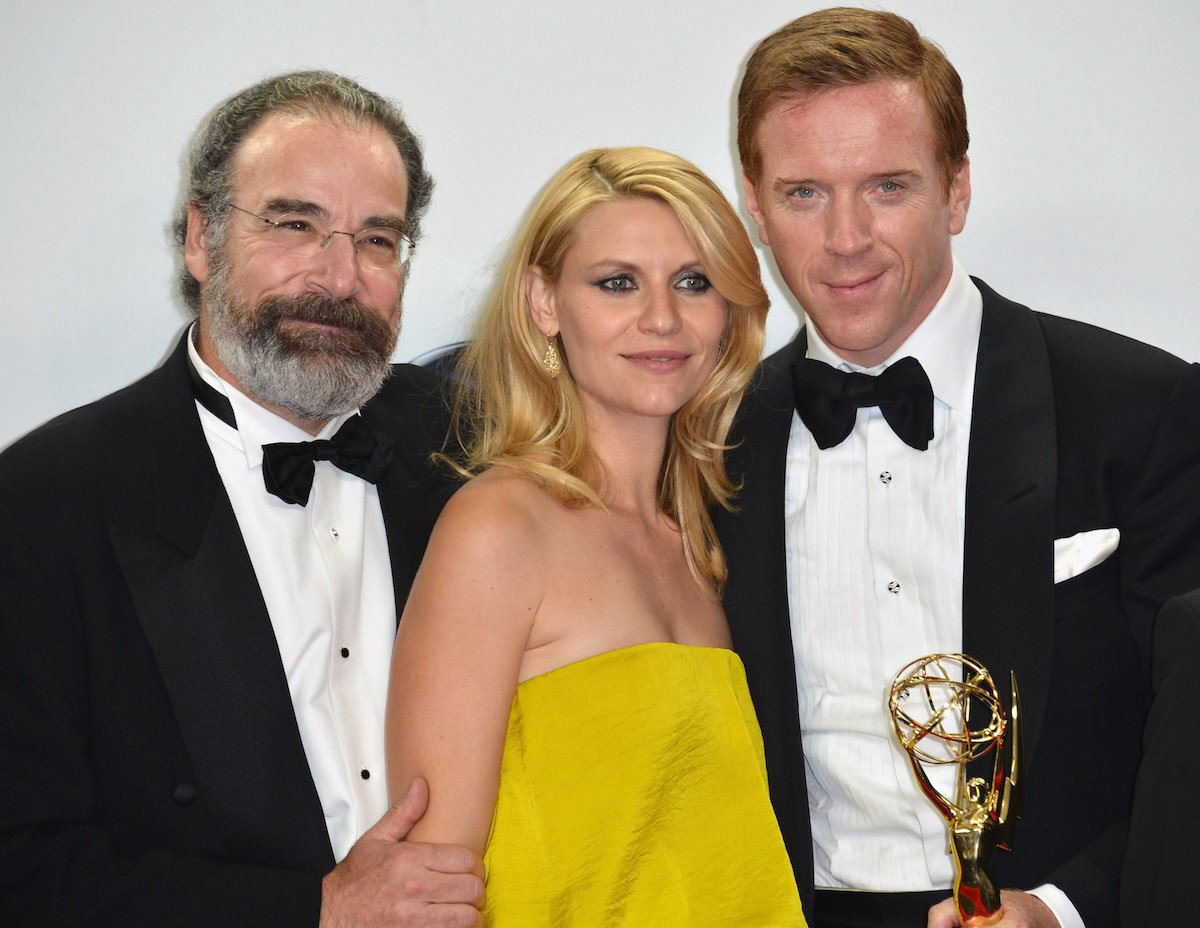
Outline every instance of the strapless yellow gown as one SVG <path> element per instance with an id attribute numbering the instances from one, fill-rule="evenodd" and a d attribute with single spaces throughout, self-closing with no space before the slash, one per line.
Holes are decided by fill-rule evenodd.
<path id="1" fill-rule="evenodd" d="M 791 868 L 769 800 L 761 737 L 739 657 L 725 649 L 651 643 L 604 653 L 521 682 L 512 706 L 502 764 L 498 800 L 486 851 L 487 889 L 486 921 L 489 928 L 650 926 L 791 927 L 805 925 Z"/>

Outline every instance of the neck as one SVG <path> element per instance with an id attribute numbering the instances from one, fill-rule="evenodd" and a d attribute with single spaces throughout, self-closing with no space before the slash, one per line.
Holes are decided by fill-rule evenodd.
<path id="1" fill-rule="evenodd" d="M 603 464 L 605 477 L 602 497 L 606 505 L 615 510 L 636 513 L 648 522 L 658 518 L 660 512 L 658 502 L 659 481 L 666 448 L 669 420 L 640 419 L 616 422 L 595 423 L 589 420 L 589 438 L 598 457 Z"/>

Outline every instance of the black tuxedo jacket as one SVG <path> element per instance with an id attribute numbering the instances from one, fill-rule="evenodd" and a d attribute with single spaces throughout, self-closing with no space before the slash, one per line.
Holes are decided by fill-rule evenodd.
<path id="1" fill-rule="evenodd" d="M 182 342 L 162 367 L 128 388 L 48 423 L 0 454 L 0 855 L 0 923 L 7 925 L 234 926 L 316 926 L 322 877 L 334 864 L 321 805 L 307 765 L 274 635 L 245 545 L 198 421 Z M 393 438 L 397 456 L 379 485 L 399 616 L 438 510 L 448 491 L 425 461 L 446 433 L 433 383 L 422 369 L 399 366 L 363 413 Z"/>
<path id="2" fill-rule="evenodd" d="M 984 299 L 972 416 L 966 498 L 963 611 L 964 650 L 990 667 L 1004 691 L 1009 667 L 1016 671 L 1024 716 L 1028 787 L 1014 852 L 997 854 L 993 869 L 999 885 L 1028 888 L 1051 880 L 1068 894 L 1090 928 L 1117 924 L 1118 892 L 1131 795 L 1149 693 L 1146 667 L 1155 611 L 1168 597 L 1200 585 L 1200 369 L 1164 352 L 1085 324 L 1034 313 L 977 282 Z M 738 415 L 729 462 L 733 477 L 744 481 L 737 512 L 714 515 L 730 569 L 725 604 L 735 647 L 743 658 L 764 736 L 772 798 L 806 904 L 813 896 L 812 850 L 787 598 L 783 504 L 786 451 L 793 411 L 789 365 L 806 350 L 803 332 L 797 340 L 766 360 Z M 1101 565 L 1056 586 L 1053 581 L 1052 540 L 1111 526 L 1121 530 L 1119 550 Z"/>
<path id="3" fill-rule="evenodd" d="M 1200 730 L 1195 717 L 1198 669 L 1200 665 L 1200 589 L 1167 601 L 1160 612 L 1154 628 L 1151 656 L 1151 678 L 1155 696 L 1145 729 L 1143 762 L 1137 780 L 1122 887 L 1122 928 L 1147 928 L 1188 922 L 1191 902 L 1195 897 L 1197 838 L 1200 833 L 1200 804 L 1195 801 L 1195 790 L 1200 762 Z"/>

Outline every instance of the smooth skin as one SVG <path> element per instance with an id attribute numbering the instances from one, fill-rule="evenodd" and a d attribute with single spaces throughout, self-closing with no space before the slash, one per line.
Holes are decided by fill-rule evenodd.
<path id="1" fill-rule="evenodd" d="M 757 131 L 763 166 L 757 185 L 743 178 L 749 209 L 763 243 L 769 245 L 786 283 L 824 339 L 845 361 L 870 368 L 888 359 L 928 315 L 947 286 L 952 272 L 951 237 L 963 230 L 970 201 L 969 164 L 964 162 L 947 189 L 941 163 L 935 155 L 932 123 L 920 92 L 906 81 L 888 80 L 828 90 L 804 99 L 781 101 L 767 111 Z"/>
<path id="2" fill-rule="evenodd" d="M 501 467 L 486 471 L 457 491 L 439 520 L 404 614 L 394 652 L 387 721 L 389 785 L 394 795 L 417 775 L 431 783 L 430 808 L 409 836 L 458 843 L 482 854 L 493 814 L 510 705 L 518 682 L 599 653 L 656 640 L 727 648 L 731 642 L 723 611 L 698 585 L 687 569 L 679 532 L 657 507 L 657 486 L 671 415 L 691 397 L 714 368 L 727 314 L 725 301 L 709 284 L 696 253 L 672 211 L 659 201 L 638 198 L 597 205 L 581 218 L 558 281 L 551 282 L 536 268 L 528 272 L 527 287 L 534 323 L 547 337 L 558 335 L 584 405 L 590 441 L 605 466 L 604 508 L 567 508 L 525 476 Z"/>
<path id="3" fill-rule="evenodd" d="M 371 217 L 405 218 L 407 190 L 406 175 L 396 147 L 381 128 L 371 123 L 355 127 L 321 118 L 270 115 L 245 141 L 233 161 L 233 202 L 257 212 L 285 198 L 310 204 L 334 228 L 357 231 Z M 423 782 L 414 782 L 395 792 L 402 797 L 351 849 L 348 855 L 323 879 L 320 928 L 426 928 L 482 925 L 483 863 L 466 848 L 407 842 L 408 831 L 424 812 L 429 791 Z M 398 326 L 403 269 L 398 266 L 380 270 L 361 265 L 347 236 L 337 236 L 321 254 L 305 259 L 271 246 L 258 223 L 234 211 L 225 254 L 230 272 L 230 292 L 252 308 L 265 296 L 319 292 L 338 299 L 353 296 L 390 323 Z M 213 271 L 200 213 L 190 207 L 184 257 L 188 268 L 203 286 Z M 232 382 L 211 341 L 202 297 L 199 346 L 201 357 L 223 377 Z M 289 411 L 259 402 L 314 435 L 325 423 L 301 420 Z"/>

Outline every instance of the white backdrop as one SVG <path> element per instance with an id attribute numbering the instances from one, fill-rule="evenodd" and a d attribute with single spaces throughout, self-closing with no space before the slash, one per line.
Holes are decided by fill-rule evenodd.
<path id="1" fill-rule="evenodd" d="M 307 66 L 336 69 L 399 101 L 423 139 L 438 187 L 406 297 L 400 360 L 461 337 L 508 236 L 540 185 L 571 155 L 597 145 L 646 144 L 677 151 L 707 170 L 744 212 L 731 125 L 738 71 L 757 39 L 818 4 L 779 0 L 610 0 L 606 2 L 417 0 L 365 5 L 316 0 L 206 0 L 193 4 L 122 0 L 40 3 L 0 0 L 0 77 L 4 117 L 0 164 L 0 269 L 5 283 L 0 334 L 0 446 L 53 415 L 124 385 L 159 363 L 186 317 L 174 293 L 176 262 L 169 234 L 186 142 L 200 120 L 219 100 L 266 75 Z M 1200 357 L 1200 332 L 1189 275 L 1198 258 L 1195 215 L 1200 177 L 1200 5 L 1193 0 L 895 0 L 894 8 L 941 44 L 964 78 L 972 136 L 973 204 L 956 252 L 967 268 L 1010 297 L 1150 341 L 1192 360 Z M 797 310 L 781 291 L 773 264 L 763 256 L 773 300 L 768 348 L 781 346 L 798 326 Z"/>

